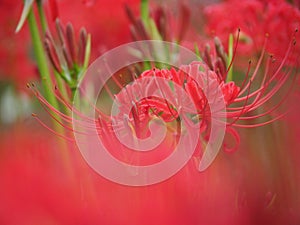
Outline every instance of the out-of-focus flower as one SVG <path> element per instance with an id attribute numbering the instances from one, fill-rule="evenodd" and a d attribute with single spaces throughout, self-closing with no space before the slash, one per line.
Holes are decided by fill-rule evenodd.
<path id="1" fill-rule="evenodd" d="M 62 23 L 72 23 L 74 27 L 74 30 L 80 30 L 81 27 L 85 27 L 88 32 L 92 34 L 91 42 L 92 44 L 92 60 L 93 60 L 104 52 L 121 44 L 127 43 L 131 40 L 129 28 L 129 23 L 124 8 L 125 3 L 133 7 L 134 12 L 137 13 L 137 9 L 139 5 L 139 0 L 119 0 L 114 2 L 106 0 L 99 0 L 77 1 L 65 0 L 63 1 L 58 1 L 58 9 L 64 12 L 59 14 L 59 17 Z"/>
<path id="2" fill-rule="evenodd" d="M 57 1 L 43 2 L 46 11 L 49 11 L 49 25 L 52 27 L 51 21 L 58 16 L 65 23 L 70 22 L 75 25 L 75 30 L 79 30 L 81 27 L 85 27 L 92 34 L 92 60 L 105 51 L 124 43 L 130 41 L 129 21 L 127 20 L 124 8 L 125 2 L 129 4 L 136 11 L 138 1 L 134 0 L 126 1 L 121 0 L 117 3 L 104 0 L 88 1 L 71 1 L 67 0 Z M 21 15 L 22 7 L 22 2 L 2 1 L 0 10 L 3 18 L 0 23 L 2 28 L 0 32 L 0 54 L 2 59 L 0 63 L 0 78 L 10 80 L 23 86 L 31 79 L 37 79 L 37 71 L 32 54 L 31 47 L 29 43 L 29 29 L 21 29 L 18 35 L 14 33 Z M 58 12 L 65 9 L 63 14 Z M 26 21 L 23 26 L 27 26 Z"/>
<path id="3" fill-rule="evenodd" d="M 229 34 L 236 34 L 237 29 L 240 28 L 241 30 L 239 51 L 241 51 L 248 56 L 258 53 L 259 54 L 264 41 L 264 34 L 270 34 L 270 38 L 267 44 L 266 48 L 269 53 L 277 56 L 275 57 L 282 59 L 285 55 L 285 49 L 287 49 L 288 44 L 296 29 L 300 27 L 300 10 L 285 1 L 244 1 L 230 0 L 228 1 L 219 3 L 205 7 L 205 13 L 207 21 L 206 28 L 208 34 L 212 34 L 220 37 L 224 44 L 228 43 Z M 290 57 L 286 62 L 290 64 L 295 65 L 298 56 L 290 55 Z M 300 51 L 299 45 L 296 46 L 295 51 Z"/>
<path id="4" fill-rule="evenodd" d="M 154 7 L 148 10 L 148 1 L 144 1 L 145 8 L 144 11 L 140 17 L 136 17 L 130 7 L 126 5 L 126 9 L 127 15 L 131 23 L 131 33 L 132 37 L 135 41 L 140 40 L 147 40 L 151 39 L 158 40 L 171 41 L 179 43 L 183 40 L 187 33 L 189 29 L 190 21 L 190 9 L 183 3 L 173 4 L 173 6 L 178 8 L 178 12 L 174 12 L 173 8 L 163 4 L 159 4 Z"/>
<path id="5" fill-rule="evenodd" d="M 0 36 L 0 55 L 1 59 L 0 64 L 0 80 L 6 79 L 14 82 L 20 86 L 25 86 L 26 82 L 30 79 L 37 78 L 37 74 L 36 67 L 32 59 L 29 41 L 29 34 L 28 29 L 23 29 L 17 36 L 14 32 L 18 21 L 22 6 L 21 2 L 15 1 L 7 1 L 3 0 L 5 1 L 1 1 L 1 5 L 0 10 L 1 14 L 0 27 L 1 25 Z"/>

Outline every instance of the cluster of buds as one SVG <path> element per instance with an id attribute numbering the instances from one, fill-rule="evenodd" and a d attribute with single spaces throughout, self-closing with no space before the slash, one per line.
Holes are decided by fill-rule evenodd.
<path id="1" fill-rule="evenodd" d="M 49 59 L 56 73 L 58 73 L 65 81 L 69 86 L 72 89 L 77 87 L 78 82 L 81 78 L 88 65 L 90 54 L 91 43 L 91 39 L 89 33 L 88 35 L 86 31 L 83 27 L 80 31 L 78 43 L 76 43 L 75 35 L 73 27 L 69 22 L 64 30 L 64 28 L 58 19 L 56 22 L 56 29 L 58 40 L 56 41 L 48 30 L 46 33 L 45 44 L 45 48 Z"/>
<path id="2" fill-rule="evenodd" d="M 131 24 L 130 28 L 132 37 L 134 41 L 143 40 L 153 40 L 173 41 L 179 44 L 183 39 L 187 32 L 189 23 L 190 15 L 190 10 L 184 4 L 180 4 L 179 7 L 178 23 L 174 23 L 174 19 L 166 8 L 160 5 L 153 9 L 149 16 L 148 13 L 142 13 L 141 18 L 136 18 L 134 14 L 130 8 L 126 4 L 126 12 Z M 144 5 L 147 5 L 147 1 L 145 1 Z M 175 24 L 179 25 L 175 28 Z"/>
<path id="3" fill-rule="evenodd" d="M 215 49 L 212 52 L 210 46 L 208 43 L 205 47 L 205 49 L 202 55 L 202 58 L 209 68 L 210 69 L 216 72 L 216 73 L 220 79 L 226 79 L 227 73 L 227 67 L 228 57 L 226 53 L 225 54 L 224 49 L 220 40 L 218 39 L 220 38 L 215 37 L 214 42 Z"/>

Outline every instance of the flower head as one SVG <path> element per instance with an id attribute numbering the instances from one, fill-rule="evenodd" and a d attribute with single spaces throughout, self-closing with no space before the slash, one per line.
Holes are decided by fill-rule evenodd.
<path id="1" fill-rule="evenodd" d="M 110 93 L 111 98 L 123 107 L 121 111 L 127 113 L 116 116 L 106 114 L 100 109 L 96 109 L 97 114 L 96 118 L 87 118 L 65 100 L 57 89 L 55 93 L 59 101 L 85 121 L 79 126 L 90 126 L 95 123 L 101 138 L 106 142 L 116 138 L 114 129 L 123 129 L 125 133 L 130 133 L 139 138 L 149 136 L 149 124 L 158 117 L 171 126 L 170 130 L 175 136 L 179 133 L 177 124 L 180 119 L 180 111 L 184 110 L 189 116 L 190 123 L 199 123 L 199 134 L 203 135 L 206 142 L 210 134 L 212 113 L 210 105 L 220 101 L 216 91 L 217 89 L 221 90 L 222 100 L 225 104 L 225 108 L 218 108 L 220 123 L 225 123 L 228 134 L 232 135 L 236 143 L 233 149 L 229 149 L 224 143 L 225 150 L 232 150 L 237 149 L 240 139 L 234 127 L 256 127 L 271 123 L 285 115 L 279 110 L 291 88 L 288 88 L 287 93 L 282 95 L 282 99 L 273 105 L 268 104 L 275 94 L 283 87 L 290 82 L 295 71 L 291 68 L 285 68 L 285 63 L 295 46 L 292 38 L 283 60 L 276 64 L 271 56 L 265 58 L 265 46 L 259 59 L 253 69 L 251 60 L 243 75 L 243 79 L 237 82 L 228 76 L 232 63 L 227 67 L 227 56 L 217 38 L 211 52 L 208 47 L 203 54 L 204 61 L 194 62 L 188 65 L 183 65 L 179 68 L 172 67 L 164 69 L 153 68 L 142 72 L 140 76 L 135 77 L 130 69 L 128 74 L 139 84 L 120 84 L 115 80 L 121 91 L 114 95 Z M 41 96 L 37 90 L 33 87 L 34 92 L 38 98 L 48 111 L 52 111 L 64 121 L 68 123 L 73 122 L 71 118 L 55 109 Z M 136 100 L 141 91 L 153 93 L 157 90 L 164 96 L 173 96 L 174 101 L 170 102 L 164 98 L 152 96 Z M 187 100 L 182 98 L 173 85 L 177 85 L 185 91 L 196 107 L 196 112 L 192 111 Z M 168 85 L 161 84 L 157 81 L 160 77 L 168 81 Z M 79 132 L 72 129 L 70 125 L 62 125 L 74 132 Z M 114 149 L 118 149 L 118 142 L 113 141 Z M 274 117 L 270 119 L 269 115 L 274 113 Z M 109 87 L 105 88 L 109 93 Z M 264 72 L 260 69 L 264 67 Z"/>

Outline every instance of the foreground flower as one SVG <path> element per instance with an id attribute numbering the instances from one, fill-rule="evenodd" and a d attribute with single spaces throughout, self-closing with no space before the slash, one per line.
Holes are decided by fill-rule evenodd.
<path id="1" fill-rule="evenodd" d="M 280 109 L 291 89 L 289 82 L 296 77 L 292 68 L 284 70 L 287 59 L 295 47 L 295 43 L 292 38 L 287 49 L 283 60 L 275 65 L 271 56 L 264 61 L 265 53 L 265 45 L 259 59 L 253 70 L 251 60 L 249 62 L 244 79 L 239 85 L 235 82 L 228 75 L 231 65 L 226 69 L 226 56 L 222 49 L 220 42 L 216 40 L 214 51 L 205 51 L 204 56 L 205 62 L 195 62 L 188 65 L 184 65 L 177 69 L 173 68 L 167 69 L 158 69 L 154 68 L 143 72 L 137 79 L 131 73 L 127 74 L 135 80 L 142 82 L 137 85 L 131 85 L 121 84 L 114 80 L 121 90 L 118 94 L 114 96 L 110 91 L 108 86 L 106 89 L 107 93 L 123 107 L 124 104 L 125 114 L 119 118 L 107 115 L 100 109 L 96 109 L 97 114 L 96 119 L 92 118 L 87 118 L 83 115 L 62 96 L 60 92 L 56 89 L 55 94 L 58 100 L 77 115 L 82 122 L 74 120 L 78 125 L 87 127 L 97 124 L 98 133 L 104 142 L 113 143 L 113 149 L 118 149 L 122 146 L 116 141 L 111 142 L 112 138 L 116 138 L 114 132 L 113 127 L 117 125 L 121 130 L 120 125 L 128 133 L 134 133 L 138 137 L 146 137 L 150 134 L 148 128 L 150 122 L 156 118 L 160 118 L 167 123 L 177 123 L 179 119 L 180 110 L 185 109 L 187 113 L 191 114 L 190 120 L 194 123 L 200 123 L 200 129 L 198 132 L 204 136 L 204 143 L 199 142 L 199 149 L 203 150 L 201 146 L 205 143 L 210 135 L 211 117 L 211 113 L 220 113 L 220 123 L 225 123 L 227 133 L 233 136 L 235 145 L 231 148 L 224 144 L 225 151 L 232 151 L 238 148 L 240 140 L 238 133 L 233 129 L 236 127 L 257 127 L 268 124 L 284 116 Z M 48 103 L 33 85 L 28 85 L 52 117 L 51 111 L 67 124 L 59 123 L 72 132 L 80 132 L 71 128 L 74 119 L 60 112 Z M 159 90 L 164 96 L 168 93 L 172 93 L 178 105 L 173 105 L 165 99 L 154 97 L 148 97 L 138 102 L 135 100 L 141 90 Z M 197 113 L 193 113 L 186 105 L 185 100 L 180 99 L 180 94 L 172 89 L 175 84 L 183 88 L 195 105 Z M 210 105 L 221 100 L 216 97 L 216 88 L 220 88 L 226 108 L 219 108 L 219 112 L 211 111 Z M 267 104 L 279 90 L 286 86 L 288 90 L 282 94 L 280 100 L 273 105 Z M 156 81 L 157 78 L 162 78 L 171 84 L 167 86 L 161 86 Z M 153 82 L 143 81 L 143 79 L 148 77 L 152 78 Z M 262 74 L 261 72 L 261 66 L 267 66 Z M 114 121 L 120 121 L 122 124 L 114 124 Z M 273 118 L 268 117 L 270 114 L 274 114 Z M 173 133 L 177 132 L 173 125 Z M 176 138 L 171 141 L 176 144 Z M 255 82 L 255 88 L 251 87 Z M 193 78 L 199 77 L 197 81 Z M 223 113 L 222 110 L 228 111 Z"/>
<path id="2" fill-rule="evenodd" d="M 73 169 L 71 174 L 65 170 L 64 160 L 60 157 L 63 150 L 57 145 L 58 141 L 41 128 L 27 123 L 26 126 L 22 125 L 8 131 L 1 130 L 0 144 L 1 148 L 0 173 L 2 181 L 0 188 L 1 205 L 0 210 L 0 222 L 7 225 L 46 224 L 114 224 L 135 225 L 168 224 L 181 225 L 186 223 L 193 224 L 202 224 L 223 225 L 229 224 L 238 225 L 268 224 L 279 225 L 286 223 L 296 224 L 300 220 L 298 199 L 299 193 L 298 165 L 286 165 L 275 164 L 279 173 L 284 175 L 279 177 L 268 165 L 274 163 L 273 159 L 257 156 L 250 151 L 242 151 L 230 156 L 230 161 L 223 152 L 211 168 L 203 173 L 197 171 L 192 161 L 181 171 L 170 179 L 157 185 L 135 188 L 116 184 L 106 180 L 94 173 L 78 155 L 78 151 L 70 146 Z M 288 147 L 284 153 L 282 161 L 286 160 L 291 151 Z M 32 129 L 39 132 L 27 132 Z"/>

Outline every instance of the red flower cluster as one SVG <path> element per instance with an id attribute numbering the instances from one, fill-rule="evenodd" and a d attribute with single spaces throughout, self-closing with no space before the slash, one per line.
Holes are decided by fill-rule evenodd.
<path id="1" fill-rule="evenodd" d="M 230 67 L 226 71 L 219 68 L 226 68 L 225 62 L 220 61 L 218 57 L 222 57 L 222 51 L 219 50 L 212 54 L 206 52 L 205 60 L 210 63 L 196 62 L 186 66 L 181 66 L 177 71 L 175 68 L 167 69 L 153 69 L 143 72 L 137 79 L 140 84 L 127 85 L 125 89 L 121 86 L 121 92 L 114 96 L 111 93 L 111 97 L 116 99 L 122 107 L 129 108 L 121 111 L 124 112 L 129 112 L 128 117 L 124 122 L 123 127 L 127 127 L 128 131 L 134 130 L 137 136 L 146 136 L 150 133 L 145 131 L 144 127 L 147 127 L 150 120 L 156 117 L 160 117 L 166 122 L 176 121 L 179 117 L 179 108 L 185 108 L 188 113 L 190 107 L 183 105 L 187 103 L 179 98 L 177 93 L 172 93 L 172 89 L 168 86 L 161 86 L 157 84 L 156 79 L 161 78 L 182 87 L 193 101 L 196 107 L 197 113 L 192 117 L 200 119 L 201 123 L 201 132 L 209 132 L 211 113 L 209 105 L 220 100 L 215 97 L 217 88 L 220 88 L 223 100 L 226 108 L 218 109 L 228 111 L 221 117 L 227 120 L 226 124 L 228 133 L 232 135 L 235 139 L 236 143 L 239 144 L 239 136 L 232 127 L 256 127 L 270 123 L 282 117 L 285 114 L 275 114 L 273 119 L 268 118 L 262 122 L 258 122 L 256 118 L 264 118 L 278 109 L 283 103 L 286 96 L 289 92 L 284 95 L 280 101 L 273 105 L 269 106 L 266 104 L 289 79 L 294 71 L 292 69 L 287 71 L 282 70 L 285 64 L 285 60 L 281 61 L 277 68 L 271 70 L 265 70 L 263 74 L 260 74 L 260 68 L 263 64 L 264 53 L 264 49 L 254 70 L 250 76 L 251 61 L 249 62 L 248 71 L 244 76 L 244 80 L 239 87 L 234 81 L 227 81 L 227 77 Z M 98 115 L 98 119 L 89 118 L 90 123 L 96 123 L 103 140 L 109 142 L 114 135 L 113 125 L 112 121 L 116 118 L 104 114 L 101 110 L 97 109 Z M 135 103 L 135 96 L 142 90 L 151 91 L 156 89 L 163 93 L 170 93 L 175 96 L 178 106 L 171 105 L 168 100 L 155 97 L 147 97 Z M 71 124 L 72 118 L 60 112 L 52 106 L 42 97 L 34 86 L 29 86 L 40 101 L 46 107 L 48 112 L 52 111 L 64 121 Z M 57 90 L 55 94 L 61 103 L 74 112 L 79 112 L 65 100 Z M 285 59 L 289 56 L 294 46 L 291 42 L 285 55 Z M 258 78 L 262 78 L 257 88 L 253 90 L 252 85 Z M 248 114 L 256 111 L 256 110 L 263 107 L 265 111 L 254 115 Z M 266 63 L 268 69 L 272 65 L 272 57 L 269 57 Z M 146 77 L 153 77 L 152 82 L 147 81 Z M 78 116 L 85 120 L 85 116 L 79 113 Z M 71 126 L 61 124 L 72 131 Z M 198 77 L 199 81 L 195 81 L 193 77 Z M 207 99 L 215 99 L 212 102 Z M 239 146 L 236 144 L 235 149 Z"/>
<path id="2" fill-rule="evenodd" d="M 293 36 L 295 29 L 300 28 L 300 10 L 283 0 L 271 1 L 248 0 L 244 1 L 234 0 L 230 0 L 225 2 L 214 4 L 205 8 L 205 13 L 207 21 L 206 28 L 207 33 L 220 37 L 223 42 L 227 46 L 229 34 L 235 34 L 239 27 L 241 30 L 239 50 L 248 55 L 253 55 L 261 52 L 264 41 L 264 34 L 270 34 L 270 38 L 266 47 L 267 51 L 272 54 L 281 59 L 285 56 L 285 50 Z M 287 62 L 288 63 L 293 65 L 297 64 L 297 60 L 298 56 L 292 55 Z M 298 53 L 300 50 L 299 44 L 295 49 Z"/>

